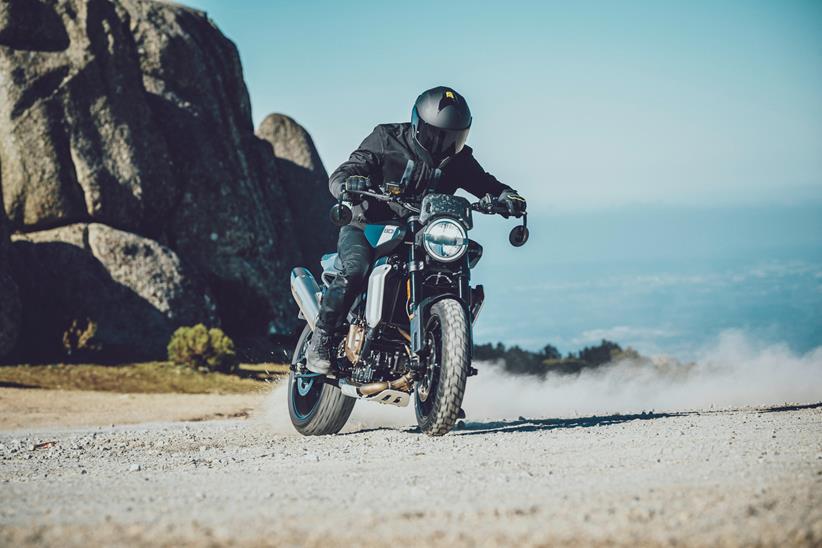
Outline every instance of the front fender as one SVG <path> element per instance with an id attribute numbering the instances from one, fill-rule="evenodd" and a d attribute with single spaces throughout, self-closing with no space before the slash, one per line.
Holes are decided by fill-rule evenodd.
<path id="1" fill-rule="evenodd" d="M 468 332 L 470 353 L 473 348 L 473 327 L 472 316 L 469 304 L 463 299 L 456 294 L 444 293 L 444 294 L 427 297 L 417 305 L 410 323 L 411 337 L 411 352 L 418 353 L 424 349 L 423 336 L 428 319 L 431 306 L 437 302 L 447 298 L 455 300 L 460 304 L 465 312 L 471 327 Z"/>

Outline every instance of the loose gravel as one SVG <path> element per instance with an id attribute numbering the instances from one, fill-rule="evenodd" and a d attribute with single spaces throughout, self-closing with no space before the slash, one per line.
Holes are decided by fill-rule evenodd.
<path id="1" fill-rule="evenodd" d="M 263 417 L 242 420 L 0 432 L 0 546 L 158 545 L 373 545 L 400 544 L 413 546 L 578 545 L 774 545 L 819 546 L 822 542 L 822 406 L 773 410 L 757 409 L 602 417 L 463 423 L 461 429 L 441 438 L 429 438 L 410 428 L 375 428 L 330 437 L 308 438 L 280 433 Z"/>

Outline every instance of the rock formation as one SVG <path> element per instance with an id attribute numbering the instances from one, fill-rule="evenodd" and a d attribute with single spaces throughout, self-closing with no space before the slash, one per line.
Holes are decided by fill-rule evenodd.
<path id="1" fill-rule="evenodd" d="M 330 248 L 333 238 L 325 204 L 304 210 L 300 201 L 326 186 L 327 177 L 308 133 L 285 116 L 261 127 L 266 142 L 254 135 L 249 101 L 236 48 L 202 12 L 174 4 L 144 0 L 7 0 L 0 4 L 0 185 L 9 225 L 15 233 L 11 260 L 20 289 L 23 312 L 22 333 L 16 355 L 24 357 L 36 350 L 72 347 L 79 332 L 89 349 L 108 356 L 160 357 L 171 327 L 200 321 L 221 325 L 234 336 L 290 334 L 298 324 L 288 288 L 289 268 Z M 0 328 L 10 314 L 0 308 Z M 54 301 L 54 307 L 42 308 L 41 303 Z"/>
<path id="2" fill-rule="evenodd" d="M 155 241 L 101 224 L 78 223 L 58 228 L 13 236 L 15 248 L 14 273 L 25 299 L 21 339 L 28 357 L 40 359 L 62 353 L 88 355 L 97 353 L 110 359 L 129 360 L 154 358 L 163 355 L 165 346 L 175 326 L 216 322 L 213 300 L 195 274 L 187 271 L 176 254 Z"/>
<path id="3" fill-rule="evenodd" d="M 236 48 L 200 12 L 163 3 L 132 0 L 123 3 L 130 13 L 146 93 L 174 164 L 172 169 L 183 191 L 164 231 L 173 248 L 207 274 L 226 327 L 233 332 L 290 333 L 296 324 L 287 283 L 289 269 L 302 258 L 292 229 L 292 215 L 276 173 L 275 164 L 264 143 L 254 136 L 250 104 Z"/>
<path id="4" fill-rule="evenodd" d="M 329 211 L 334 202 L 328 190 L 328 176 L 310 136 L 306 130 L 289 117 L 281 114 L 271 114 L 264 119 L 257 130 L 257 136 L 269 142 L 276 160 L 277 168 L 291 209 L 302 214 L 294 216 L 294 228 L 307 265 L 313 267 L 318 263 L 321 256 L 336 249 L 336 232 L 331 230 L 317 231 L 317 225 L 324 226 L 327 222 Z"/>

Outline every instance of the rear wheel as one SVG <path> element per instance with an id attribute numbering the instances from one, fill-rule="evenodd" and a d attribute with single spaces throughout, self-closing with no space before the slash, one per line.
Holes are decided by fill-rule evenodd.
<path id="1" fill-rule="evenodd" d="M 290 373 L 288 384 L 288 404 L 291 421 L 297 431 L 304 435 L 326 435 L 338 433 L 346 423 L 357 400 L 344 396 L 338 388 L 325 382 L 323 377 L 311 374 L 306 369 L 305 374 Z M 305 359 L 305 353 L 312 334 L 310 327 L 306 325 L 295 348 L 292 363 L 299 363 Z"/>
<path id="2" fill-rule="evenodd" d="M 458 420 L 465 389 L 468 371 L 470 366 L 469 331 L 470 326 L 464 309 L 457 300 L 448 298 L 439 301 L 432 305 L 426 326 L 425 337 L 428 352 L 427 369 L 425 376 L 416 383 L 416 414 L 418 425 L 423 432 L 432 436 L 440 436 L 449 432 Z"/>

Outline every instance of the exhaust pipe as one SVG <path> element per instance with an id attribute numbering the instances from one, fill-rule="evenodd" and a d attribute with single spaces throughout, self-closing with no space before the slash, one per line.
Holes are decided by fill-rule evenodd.
<path id="1" fill-rule="evenodd" d="M 394 380 L 374 382 L 360 385 L 348 382 L 344 379 L 340 379 L 340 386 L 347 386 L 342 392 L 353 395 L 352 388 L 356 393 L 356 397 L 365 397 L 372 396 L 386 390 L 400 390 L 410 392 L 413 381 L 413 376 L 410 372 Z"/>
<path id="2" fill-rule="evenodd" d="M 297 267 L 292 269 L 290 279 L 291 293 L 300 310 L 301 314 L 313 331 L 315 329 L 318 318 L 320 306 L 319 300 L 321 295 L 321 291 L 313 276 L 309 270 L 303 267 Z"/>
<path id="3" fill-rule="evenodd" d="M 339 379 L 338 385 L 342 393 L 348 397 L 373 400 L 379 403 L 403 407 L 408 405 L 410 398 L 410 391 L 413 381 L 413 376 L 410 372 L 392 381 L 384 381 L 371 383 L 362 385 L 353 383 L 345 379 Z"/>

